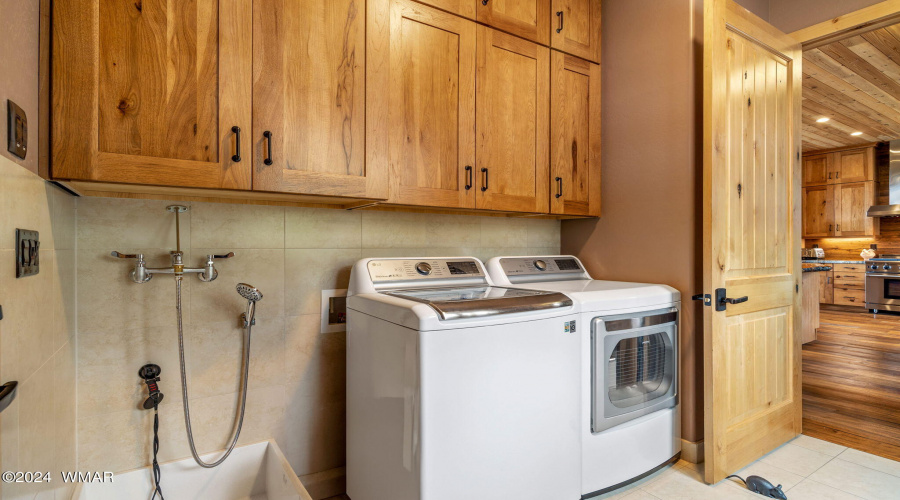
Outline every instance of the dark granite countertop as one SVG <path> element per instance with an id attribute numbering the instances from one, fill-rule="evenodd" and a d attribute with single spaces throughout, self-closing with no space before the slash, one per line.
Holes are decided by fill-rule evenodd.
<path id="1" fill-rule="evenodd" d="M 803 259 L 801 263 L 807 264 L 811 263 L 838 264 L 863 264 L 867 261 L 861 259 L 853 260 L 845 260 L 809 259 Z"/>
<path id="2" fill-rule="evenodd" d="M 814 267 L 807 267 L 802 269 L 803 274 L 804 273 L 811 272 L 822 272 L 831 271 L 833 268 L 830 266 L 816 266 Z"/>

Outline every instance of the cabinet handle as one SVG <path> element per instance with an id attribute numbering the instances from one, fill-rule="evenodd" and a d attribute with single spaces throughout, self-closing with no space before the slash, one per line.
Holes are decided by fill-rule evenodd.
<path id="1" fill-rule="evenodd" d="M 826 282 L 827 284 L 831 284 L 832 278 L 830 276 L 826 277 L 827 281 Z"/>
<path id="2" fill-rule="evenodd" d="M 559 11 L 555 14 L 558 16 L 559 20 L 558 27 L 556 30 L 557 33 L 560 33 L 563 29 L 563 22 L 564 24 L 563 15 L 564 15 L 563 11 Z"/>
<path id="3" fill-rule="evenodd" d="M 472 187 L 473 179 L 473 170 L 472 166 L 467 166 L 465 167 L 466 175 L 466 179 L 465 190 L 469 191 Z"/>
<path id="4" fill-rule="evenodd" d="M 241 129 L 237 126 L 233 126 L 231 129 L 235 136 L 235 153 L 232 157 L 232 162 L 241 162 L 241 151 L 240 149 L 241 145 L 241 141 L 240 137 Z"/>
<path id="5" fill-rule="evenodd" d="M 829 224 L 829 228 L 828 231 L 831 232 L 833 227 L 833 224 Z"/>
<path id="6" fill-rule="evenodd" d="M 839 179 L 840 177 L 840 172 L 838 171 L 839 172 L 835 172 L 835 179 Z"/>
<path id="7" fill-rule="evenodd" d="M 482 2 L 481 2 L 483 6 L 486 6 L 488 4 L 489 0 L 482 0 Z"/>
<path id="8" fill-rule="evenodd" d="M 489 187 L 489 173 L 487 168 L 482 168 L 481 171 L 483 174 L 483 184 L 481 188 L 481 192 L 487 191 Z"/>
<path id="9" fill-rule="evenodd" d="M 558 200 L 558 198 L 562 197 L 563 186 L 561 177 L 556 177 L 555 180 L 557 183 L 557 193 L 555 196 Z"/>
<path id="10" fill-rule="evenodd" d="M 272 135 L 273 135 L 271 131 L 265 131 L 263 134 L 267 141 L 267 155 L 263 162 L 267 166 L 273 164 L 272 145 Z"/>
<path id="11" fill-rule="evenodd" d="M 833 173 L 831 172 L 829 172 L 828 176 L 828 180 L 831 180 L 832 178 Z"/>
<path id="12" fill-rule="evenodd" d="M 836 227 L 836 231 L 840 231 L 840 224 L 837 224 Z"/>

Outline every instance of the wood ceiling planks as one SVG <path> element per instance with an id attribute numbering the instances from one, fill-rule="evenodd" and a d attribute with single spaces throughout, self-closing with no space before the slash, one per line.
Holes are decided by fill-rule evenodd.
<path id="1" fill-rule="evenodd" d="M 900 25 L 892 25 L 815 48 L 804 52 L 803 71 L 803 116 L 802 135 L 804 152 L 859 145 L 900 138 Z M 815 122 L 820 117 L 831 118 L 827 123 Z M 851 132 L 863 132 L 857 136 L 851 136 Z"/>

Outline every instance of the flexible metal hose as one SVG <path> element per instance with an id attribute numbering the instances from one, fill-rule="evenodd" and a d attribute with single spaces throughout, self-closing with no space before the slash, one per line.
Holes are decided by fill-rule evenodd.
<path id="1" fill-rule="evenodd" d="M 202 461 L 197 452 L 192 434 L 189 405 L 184 348 L 182 313 L 182 295 L 181 291 L 182 277 L 176 276 L 177 325 L 179 340 L 180 371 L 181 375 L 183 401 L 186 431 L 192 455 L 197 464 L 205 468 L 213 468 L 223 463 L 233 450 L 238 440 L 241 431 L 245 410 L 250 359 L 250 344 L 253 315 L 253 304 L 251 300 L 248 306 L 248 314 L 245 318 L 245 333 L 244 337 L 241 385 L 241 396 L 239 410 L 239 417 L 236 422 L 236 426 L 233 430 L 233 436 L 223 456 L 214 462 L 208 463 Z"/>

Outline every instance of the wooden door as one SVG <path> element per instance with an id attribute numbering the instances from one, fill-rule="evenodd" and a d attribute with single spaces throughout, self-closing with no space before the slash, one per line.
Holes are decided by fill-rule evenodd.
<path id="1" fill-rule="evenodd" d="M 596 63 L 601 63 L 601 0 L 553 0 L 551 34 L 551 47 L 556 49 Z"/>
<path id="2" fill-rule="evenodd" d="M 369 0 L 369 43 L 367 120 L 369 124 L 367 143 L 369 167 L 390 169 L 390 202 L 399 204 L 457 208 L 475 208 L 475 99 L 476 23 L 409 0 Z"/>
<path id="3" fill-rule="evenodd" d="M 833 279 L 834 275 L 833 271 L 829 271 L 825 272 L 816 273 L 819 275 L 819 302 L 826 304 L 833 304 L 834 300 L 834 284 Z"/>
<path id="4" fill-rule="evenodd" d="M 550 45 L 550 0 L 469 0 L 475 3 L 478 21 L 498 29 L 524 38 L 543 45 Z"/>
<path id="5" fill-rule="evenodd" d="M 841 151 L 834 153 L 835 161 L 834 174 L 836 183 L 841 183 L 862 182 L 875 180 L 874 167 L 874 148 L 868 148 L 859 150 Z"/>
<path id="6" fill-rule="evenodd" d="M 819 186 L 834 183 L 833 161 L 833 155 L 829 153 L 824 154 L 812 155 L 803 157 L 802 173 L 803 181 L 803 186 Z"/>
<path id="7" fill-rule="evenodd" d="M 600 216 L 601 174 L 601 134 L 600 126 L 601 108 L 601 77 L 599 65 L 553 50 L 551 54 L 551 105 L 550 152 L 551 164 L 550 205 L 552 213 L 563 214 Z"/>
<path id="8" fill-rule="evenodd" d="M 478 26 L 477 37 L 476 157 L 477 161 L 478 208 L 505 211 L 545 213 L 549 211 L 548 191 L 549 187 L 549 49 L 510 35 L 482 26 Z"/>
<path id="9" fill-rule="evenodd" d="M 704 373 L 706 481 L 714 484 L 799 434 L 802 420 L 800 371 L 801 194 L 800 137 L 801 115 L 801 46 L 731 0 L 707 0 L 704 4 L 704 258 L 704 287 L 713 298 L 711 307 L 704 307 Z M 744 303 L 716 305 L 716 289 L 723 289 L 727 298 L 748 298 Z"/>
<path id="10" fill-rule="evenodd" d="M 874 204 L 875 187 L 873 181 L 852 183 L 838 184 L 834 186 L 835 236 L 870 236 L 874 234 L 874 225 L 877 219 L 866 216 L 867 209 Z"/>
<path id="11" fill-rule="evenodd" d="M 365 3 L 352 0 L 255 0 L 253 6 L 254 57 L 252 157 L 254 165 L 253 190 L 265 191 L 385 199 L 388 193 L 387 168 L 383 165 L 365 165 L 366 56 L 365 35 Z"/>
<path id="12" fill-rule="evenodd" d="M 52 156 L 53 178 L 208 188 L 249 189 L 251 185 L 251 156 L 250 152 L 252 44 L 251 23 L 252 3 L 248 0 L 217 2 L 170 2 L 159 0 L 136 2 L 111 2 L 95 0 L 75 0 L 53 3 Z"/>
<path id="13" fill-rule="evenodd" d="M 835 236 L 835 230 L 834 187 L 833 185 L 825 185 L 802 188 L 803 238 L 817 238 Z"/>

